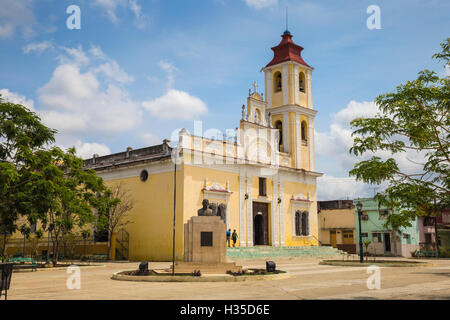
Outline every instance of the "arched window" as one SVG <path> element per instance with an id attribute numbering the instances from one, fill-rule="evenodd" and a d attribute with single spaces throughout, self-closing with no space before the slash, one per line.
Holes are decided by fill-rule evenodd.
<path id="1" fill-rule="evenodd" d="M 295 214 L 295 234 L 296 236 L 300 236 L 301 234 L 301 215 L 300 211 L 296 211 Z"/>
<path id="2" fill-rule="evenodd" d="M 255 110 L 255 119 L 254 117 L 255 123 L 259 123 L 261 119 L 261 114 L 259 109 L 257 107 Z"/>
<path id="3" fill-rule="evenodd" d="M 307 123 L 304 121 L 302 121 L 301 126 L 301 136 L 302 142 L 305 146 L 307 143 Z"/>
<path id="4" fill-rule="evenodd" d="M 282 90 L 282 77 L 280 72 L 276 72 L 274 75 L 274 92 L 278 92 Z"/>
<path id="5" fill-rule="evenodd" d="M 304 92 L 306 92 L 305 85 L 306 85 L 306 81 L 305 74 L 302 72 L 300 72 L 299 77 L 299 91 Z"/>
<path id="6" fill-rule="evenodd" d="M 279 119 L 275 124 L 275 128 L 278 129 L 279 133 L 279 137 L 278 150 L 281 151 L 281 145 L 283 145 L 283 126 L 281 121 Z"/>
<path id="7" fill-rule="evenodd" d="M 308 216 L 308 212 L 304 211 L 301 215 L 301 235 L 305 236 L 309 235 L 309 229 Z"/>

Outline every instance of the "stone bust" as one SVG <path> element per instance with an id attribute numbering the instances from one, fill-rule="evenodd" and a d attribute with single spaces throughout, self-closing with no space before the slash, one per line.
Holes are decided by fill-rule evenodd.
<path id="1" fill-rule="evenodd" d="M 226 204 L 221 203 L 220 205 L 219 203 L 217 215 L 220 216 L 224 223 L 225 221 L 226 223 L 226 208 L 227 208 Z"/>
<path id="2" fill-rule="evenodd" d="M 200 208 L 197 212 L 199 217 L 200 216 L 211 216 L 213 215 L 213 211 L 209 208 L 209 201 L 208 199 L 204 199 L 202 202 L 202 208 Z"/>
<path id="3" fill-rule="evenodd" d="M 215 203 L 211 203 L 209 204 L 209 208 L 210 208 L 212 212 L 211 214 L 212 216 L 216 216 L 217 214 L 217 204 Z"/>

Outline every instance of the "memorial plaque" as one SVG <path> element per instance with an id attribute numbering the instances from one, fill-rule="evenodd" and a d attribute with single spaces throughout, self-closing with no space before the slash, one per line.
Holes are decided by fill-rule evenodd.
<path id="1" fill-rule="evenodd" d="M 212 247 L 213 245 L 213 232 L 201 232 L 201 246 L 204 247 Z"/>

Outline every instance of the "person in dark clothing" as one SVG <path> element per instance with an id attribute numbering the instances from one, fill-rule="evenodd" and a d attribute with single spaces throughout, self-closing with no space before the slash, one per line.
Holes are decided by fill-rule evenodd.
<path id="1" fill-rule="evenodd" d="M 226 234 L 227 244 L 229 248 L 230 246 L 231 230 L 231 229 L 230 229 L 226 231 Z"/>
<path id="2" fill-rule="evenodd" d="M 236 230 L 235 228 L 232 235 L 233 247 L 235 247 L 238 236 L 236 232 Z"/>

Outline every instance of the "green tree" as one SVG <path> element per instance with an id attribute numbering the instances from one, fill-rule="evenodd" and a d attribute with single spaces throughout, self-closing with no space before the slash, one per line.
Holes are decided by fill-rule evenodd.
<path id="1" fill-rule="evenodd" d="M 42 205 L 35 210 L 40 214 L 39 218 L 43 224 L 52 224 L 53 228 L 50 233 L 53 250 L 53 255 L 52 262 L 55 267 L 57 265 L 60 246 L 64 236 L 70 234 L 76 226 L 80 229 L 89 224 L 94 224 L 96 220 L 94 210 L 99 202 L 98 198 L 106 189 L 102 179 L 96 175 L 94 170 L 84 170 L 84 164 L 82 159 L 77 157 L 74 148 L 64 151 L 56 147 L 43 151 L 39 158 L 39 166 L 42 176 L 39 184 L 35 185 L 32 192 L 33 197 L 38 200 L 37 203 Z"/>
<path id="2" fill-rule="evenodd" d="M 35 157 L 35 152 L 41 149 L 48 144 L 54 142 L 54 135 L 56 131 L 48 128 L 42 124 L 40 118 L 24 106 L 6 101 L 0 96 L 0 233 L 3 238 L 2 257 L 6 256 L 6 247 L 8 236 L 18 230 L 17 221 L 20 214 L 26 215 L 32 212 L 33 200 L 30 196 L 30 185 L 37 182 L 38 177 L 34 169 Z"/>
<path id="3" fill-rule="evenodd" d="M 389 215 L 385 225 L 390 225 L 396 230 L 403 226 L 411 226 L 410 221 L 417 215 L 435 214 L 439 209 L 450 206 L 450 77 L 446 76 L 441 77 L 433 71 L 425 70 L 420 72 L 417 79 L 398 86 L 395 92 L 381 95 L 375 99 L 381 113 L 371 118 L 358 118 L 350 122 L 353 129 L 354 143 L 349 152 L 357 156 L 368 154 L 373 155 L 370 159 L 358 162 L 349 173 L 358 180 L 373 184 L 387 184 L 386 189 L 376 195 L 377 200 L 382 204 L 398 209 L 396 214 Z M 420 169 L 415 173 L 400 167 L 397 160 L 392 157 L 385 160 L 374 154 L 380 151 L 386 151 L 393 155 L 407 152 L 411 150 L 420 153 L 423 157 L 423 163 L 415 163 Z M 446 68 L 450 68 L 450 37 L 441 45 L 443 52 L 435 54 L 433 58 L 444 62 Z"/>

